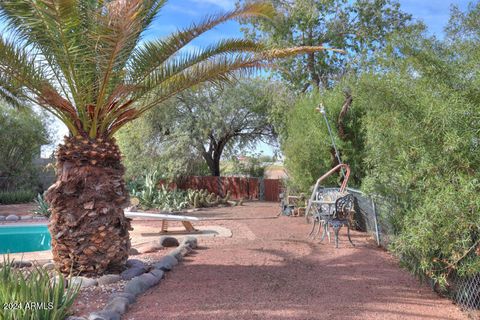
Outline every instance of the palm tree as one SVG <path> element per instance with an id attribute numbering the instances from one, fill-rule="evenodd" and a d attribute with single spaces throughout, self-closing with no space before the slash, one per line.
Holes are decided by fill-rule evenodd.
<path id="1" fill-rule="evenodd" d="M 72 272 L 90 275 L 121 271 L 128 257 L 130 246 L 130 220 L 124 217 L 123 209 L 130 202 L 123 179 L 124 169 L 121 163 L 121 156 L 113 136 L 121 127 L 179 92 L 201 83 L 227 81 L 235 73 L 259 68 L 272 59 L 321 50 L 323 47 L 301 47 L 285 49 L 267 49 L 261 44 L 245 39 L 222 40 L 196 52 L 186 52 L 183 48 L 201 34 L 228 20 L 256 17 L 270 18 L 274 13 L 272 7 L 263 3 L 255 2 L 223 14 L 209 16 L 202 22 L 158 40 L 142 41 L 142 34 L 152 23 L 167 0 L 16 0 L 0 2 L 0 15 L 7 24 L 9 35 L 0 36 L 0 97 L 15 105 L 37 105 L 47 110 L 60 119 L 68 128 L 70 133 L 56 151 L 57 180 L 47 191 L 47 199 L 51 207 L 52 215 L 49 228 L 52 236 L 52 252 L 57 269 L 64 273 Z"/>

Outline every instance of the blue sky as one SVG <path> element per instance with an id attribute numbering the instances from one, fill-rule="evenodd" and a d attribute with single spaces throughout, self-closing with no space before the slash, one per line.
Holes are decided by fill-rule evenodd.
<path id="1" fill-rule="evenodd" d="M 149 32 L 148 31 L 147 38 L 165 35 L 173 31 L 178 27 L 185 27 L 194 21 L 200 21 L 205 15 L 217 12 L 233 9 L 237 0 L 170 0 L 165 6 Z M 443 28 L 448 21 L 450 9 L 451 5 L 457 5 L 464 11 L 472 0 L 400 0 L 401 5 L 403 10 L 412 14 L 415 19 L 424 21 L 428 27 L 431 34 L 441 36 Z M 231 22 L 218 27 L 193 43 L 192 46 L 200 46 L 222 38 L 241 36 L 240 27 L 237 23 Z"/>
<path id="2" fill-rule="evenodd" d="M 145 35 L 145 40 L 166 36 L 177 29 L 189 26 L 192 22 L 199 21 L 206 15 L 233 9 L 235 5 L 236 0 L 170 0 L 165 6 L 158 17 Z M 423 21 L 428 27 L 430 34 L 442 37 L 443 28 L 448 21 L 450 9 L 452 5 L 457 5 L 463 10 L 467 9 L 470 0 L 400 0 L 401 5 L 403 10 L 413 15 L 414 19 Z M 204 35 L 189 45 L 186 50 L 191 49 L 200 48 L 222 38 L 241 37 L 240 25 L 235 22 L 230 22 L 217 27 Z M 66 134 L 66 128 L 57 123 L 58 132 L 55 144 L 60 142 L 61 137 Z M 264 152 L 264 154 L 272 154 L 273 150 L 269 147 L 261 144 L 258 149 Z"/>

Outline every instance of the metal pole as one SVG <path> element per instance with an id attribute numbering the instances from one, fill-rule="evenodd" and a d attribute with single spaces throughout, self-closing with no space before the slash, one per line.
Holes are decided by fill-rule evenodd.
<path id="1" fill-rule="evenodd" d="M 376 206 L 374 201 L 372 197 L 371 200 L 374 215 L 375 229 L 376 235 L 377 245 L 380 246 L 380 239 L 378 227 L 377 217 Z"/>
<path id="2" fill-rule="evenodd" d="M 323 104 L 320 104 L 320 105 L 316 110 L 320 112 L 323 116 L 326 123 L 327 127 L 335 152 L 336 157 L 340 165 L 342 163 L 338 150 L 336 146 L 332 132 L 328 120 L 326 116 L 326 112 L 324 107 Z M 344 177 L 345 175 L 345 173 L 342 167 L 341 172 Z"/>

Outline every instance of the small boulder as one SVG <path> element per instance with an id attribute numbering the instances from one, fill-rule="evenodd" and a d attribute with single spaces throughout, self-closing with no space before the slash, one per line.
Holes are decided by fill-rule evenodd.
<path id="1" fill-rule="evenodd" d="M 124 314 L 128 309 L 129 303 L 129 299 L 124 297 L 116 297 L 112 299 L 106 304 L 106 305 L 103 310 L 108 311 L 117 312 L 115 313 Z"/>
<path id="2" fill-rule="evenodd" d="M 43 269 L 48 270 L 54 270 L 55 268 L 55 264 L 51 262 L 49 262 L 42 265 Z"/>
<path id="3" fill-rule="evenodd" d="M 17 216 L 13 214 L 9 215 L 4 219 L 7 221 L 18 221 L 20 218 Z"/>
<path id="4" fill-rule="evenodd" d="M 197 248 L 198 244 L 198 241 L 196 237 L 192 236 L 187 236 L 182 240 L 182 244 L 186 244 L 190 246 L 193 249 Z"/>
<path id="5" fill-rule="evenodd" d="M 128 259 L 126 262 L 126 267 L 129 268 L 133 267 L 142 268 L 146 269 L 146 266 L 144 262 L 140 260 L 136 259 Z"/>
<path id="6" fill-rule="evenodd" d="M 175 247 L 179 246 L 179 242 L 175 237 L 167 236 L 162 236 L 159 240 L 160 245 L 163 247 Z"/>
<path id="7" fill-rule="evenodd" d="M 87 319 L 83 317 L 71 316 L 67 316 L 69 317 L 65 318 L 65 320 L 87 320 Z"/>
<path id="8" fill-rule="evenodd" d="M 119 281 L 122 279 L 120 275 L 112 274 L 106 274 L 108 275 L 104 275 L 97 279 L 99 285 L 106 285 L 114 283 Z"/>
<path id="9" fill-rule="evenodd" d="M 31 220 L 32 219 L 32 215 L 24 215 L 26 216 L 21 216 L 21 220 Z"/>
<path id="10" fill-rule="evenodd" d="M 88 320 L 120 320 L 120 314 L 116 312 L 104 310 L 102 311 L 93 312 L 89 315 Z"/>
<path id="11" fill-rule="evenodd" d="M 143 293 L 149 288 L 146 283 L 139 279 L 139 277 L 138 277 L 131 279 L 125 286 L 125 292 L 129 293 L 135 296 L 135 297 Z"/>
<path id="12" fill-rule="evenodd" d="M 178 260 L 173 256 L 169 255 L 165 255 L 167 256 L 162 257 L 159 261 L 153 264 L 153 266 L 155 269 L 159 269 L 163 271 L 168 271 L 172 270 L 174 266 L 178 264 Z"/>
<path id="13" fill-rule="evenodd" d="M 157 278 L 161 280 L 164 276 L 164 271 L 160 269 L 152 269 L 149 273 L 153 275 Z"/>
<path id="14" fill-rule="evenodd" d="M 32 266 L 32 262 L 31 262 L 27 260 L 21 260 L 17 261 L 13 261 L 11 262 L 11 266 L 15 268 L 27 268 Z"/>
<path id="15" fill-rule="evenodd" d="M 71 277 L 69 280 L 69 286 L 75 286 L 80 285 L 81 288 L 92 287 L 97 285 L 98 283 L 99 282 L 95 279 L 87 278 L 88 277 L 74 276 L 76 277 Z"/>
<path id="16" fill-rule="evenodd" d="M 138 252 L 143 253 L 150 253 L 155 252 L 163 248 L 161 244 L 157 241 L 152 241 L 138 246 L 137 248 Z"/>
<path id="17" fill-rule="evenodd" d="M 117 297 L 120 297 L 128 299 L 130 305 L 131 304 L 135 302 L 135 295 L 132 294 L 127 292 L 116 292 L 110 296 L 111 301 L 112 300 Z"/>
<path id="18" fill-rule="evenodd" d="M 160 282 L 160 279 L 150 273 L 146 273 L 138 277 L 148 288 L 152 287 Z"/>
<path id="19" fill-rule="evenodd" d="M 182 261 L 184 257 L 184 255 L 182 253 L 182 249 L 183 248 L 179 247 L 177 248 L 169 253 L 169 254 L 167 255 L 172 256 L 178 260 L 176 261 Z"/>
<path id="20" fill-rule="evenodd" d="M 120 275 L 123 280 L 129 280 L 142 274 L 146 272 L 146 269 L 142 267 L 130 267 L 121 273 Z"/>
<path id="21" fill-rule="evenodd" d="M 6 217 L 4 215 L 0 215 L 0 221 L 5 221 Z"/>
<path id="22" fill-rule="evenodd" d="M 130 256 L 135 255 L 139 255 L 140 253 L 137 249 L 133 248 L 130 248 L 129 253 Z"/>

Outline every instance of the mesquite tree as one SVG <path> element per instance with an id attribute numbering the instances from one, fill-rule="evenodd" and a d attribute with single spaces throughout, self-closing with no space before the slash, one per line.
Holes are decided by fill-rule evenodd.
<path id="1" fill-rule="evenodd" d="M 0 2 L 0 16 L 7 23 L 8 35 L 0 36 L 0 96 L 13 104 L 27 104 L 38 105 L 58 117 L 68 128 L 70 133 L 56 151 L 57 165 L 57 180 L 48 190 L 47 198 L 52 212 L 50 227 L 53 257 L 58 270 L 65 273 L 71 272 L 92 275 L 120 271 L 128 257 L 130 246 L 129 231 L 131 227 L 123 212 L 129 201 L 123 178 L 124 168 L 121 163 L 121 156 L 113 136 L 123 125 L 139 117 L 147 111 L 183 90 L 204 82 L 219 82 L 227 80 L 232 73 L 260 68 L 266 61 L 295 54 L 313 52 L 324 48 L 315 46 L 284 49 L 267 48 L 255 41 L 240 39 L 223 40 L 195 52 L 180 51 L 198 36 L 224 22 L 234 19 L 254 17 L 270 18 L 273 14 L 272 6 L 257 2 L 240 7 L 230 12 L 210 16 L 186 29 L 175 32 L 166 38 L 141 42 L 144 29 L 150 27 L 166 0 L 17 0 Z"/>

